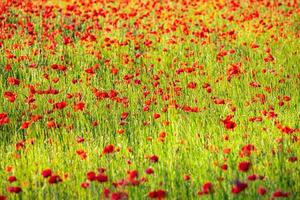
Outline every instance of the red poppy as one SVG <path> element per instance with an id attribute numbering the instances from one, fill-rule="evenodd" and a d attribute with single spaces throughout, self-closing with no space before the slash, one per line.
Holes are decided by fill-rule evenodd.
<path id="1" fill-rule="evenodd" d="M 240 152 L 240 157 L 251 156 L 251 153 L 256 150 L 255 146 L 251 144 L 247 144 L 243 146 Z"/>
<path id="2" fill-rule="evenodd" d="M 2 195 L 0 195 L 0 200 L 7 200 L 6 196 Z"/>
<path id="3" fill-rule="evenodd" d="M 86 140 L 82 137 L 78 137 L 76 140 L 77 143 L 82 143 Z"/>
<path id="4" fill-rule="evenodd" d="M 48 121 L 47 123 L 47 127 L 49 128 L 53 128 L 58 126 L 57 125 L 56 122 L 52 121 Z"/>
<path id="5" fill-rule="evenodd" d="M 255 174 L 251 174 L 253 175 L 250 175 L 246 178 L 250 181 L 254 181 L 257 180 L 258 176 Z"/>
<path id="6" fill-rule="evenodd" d="M 100 173 L 96 178 L 97 181 L 101 183 L 109 181 L 108 180 L 108 176 L 104 174 Z"/>
<path id="7" fill-rule="evenodd" d="M 156 119 L 160 118 L 160 114 L 158 113 L 154 113 L 153 115 L 154 119 Z"/>
<path id="8" fill-rule="evenodd" d="M 288 161 L 290 162 L 294 162 L 298 161 L 298 158 L 295 156 L 293 156 L 289 158 Z"/>
<path id="9" fill-rule="evenodd" d="M 7 114 L 5 113 L 0 113 L 0 126 L 6 124 L 8 124 L 10 121 L 10 119 L 9 119 Z"/>
<path id="10" fill-rule="evenodd" d="M 12 193 L 18 193 L 22 192 L 22 191 L 21 187 L 15 186 L 10 186 L 8 187 L 7 188 L 7 192 Z"/>
<path id="11" fill-rule="evenodd" d="M 184 175 L 183 178 L 185 181 L 189 181 L 190 180 L 190 176 L 188 175 Z"/>
<path id="12" fill-rule="evenodd" d="M 246 183 L 242 183 L 244 182 L 237 181 L 232 188 L 231 192 L 237 194 L 238 194 L 243 191 L 248 187 L 248 184 Z"/>
<path id="13" fill-rule="evenodd" d="M 235 126 L 236 128 L 236 123 L 230 119 L 234 118 L 233 117 L 233 115 L 228 115 L 224 120 L 220 120 L 223 122 L 224 126 L 227 130 L 234 130 Z"/>
<path id="14" fill-rule="evenodd" d="M 194 82 L 189 82 L 187 86 L 187 88 L 191 89 L 195 89 L 197 86 L 198 85 Z"/>
<path id="15" fill-rule="evenodd" d="M 255 49 L 259 47 L 259 45 L 255 43 L 252 43 L 251 46 L 252 49 Z"/>
<path id="16" fill-rule="evenodd" d="M 23 140 L 21 140 L 17 142 L 16 145 L 16 149 L 19 150 L 20 150 L 25 147 L 25 141 Z"/>
<path id="17" fill-rule="evenodd" d="M 106 146 L 103 150 L 103 154 L 108 154 L 113 153 L 115 149 L 114 145 L 110 144 Z"/>
<path id="18" fill-rule="evenodd" d="M 123 120 L 127 119 L 127 118 L 129 115 L 129 113 L 127 112 L 123 112 L 121 115 L 121 120 Z"/>
<path id="19" fill-rule="evenodd" d="M 202 187 L 202 191 L 198 192 L 198 195 L 205 195 L 210 194 L 214 192 L 213 186 L 211 182 L 207 182 L 203 184 Z"/>
<path id="20" fill-rule="evenodd" d="M 262 196 L 266 194 L 267 192 L 267 190 L 263 187 L 262 186 L 258 188 L 257 193 Z"/>
<path id="21" fill-rule="evenodd" d="M 9 175 L 8 180 L 10 183 L 17 181 L 17 178 L 14 176 L 10 176 Z"/>
<path id="22" fill-rule="evenodd" d="M 89 181 L 93 181 L 97 180 L 97 176 L 95 172 L 91 171 L 86 174 L 87 178 Z"/>
<path id="23" fill-rule="evenodd" d="M 15 85 L 16 86 L 20 84 L 20 80 L 16 78 L 12 77 L 8 77 L 7 82 L 12 85 Z"/>
<path id="24" fill-rule="evenodd" d="M 82 160 L 86 159 L 87 158 L 87 154 L 86 151 L 82 150 L 84 149 L 79 149 L 77 150 L 76 151 L 77 155 L 79 155 Z"/>
<path id="25" fill-rule="evenodd" d="M 240 68 L 241 67 L 241 63 L 236 63 L 238 64 L 232 64 L 227 71 L 227 80 L 229 81 L 235 76 L 239 76 L 242 72 Z"/>
<path id="26" fill-rule="evenodd" d="M 22 129 L 26 129 L 30 126 L 31 122 L 30 121 L 27 121 L 23 122 L 20 128 Z"/>
<path id="27" fill-rule="evenodd" d="M 137 170 L 130 170 L 132 171 L 128 171 L 127 174 L 127 180 L 131 182 L 132 182 L 136 181 L 139 175 Z"/>
<path id="28" fill-rule="evenodd" d="M 240 162 L 238 166 L 238 170 L 244 172 L 246 172 L 250 169 L 251 163 L 247 161 L 242 161 L 244 162 Z"/>
<path id="29" fill-rule="evenodd" d="M 220 168 L 224 171 L 226 171 L 228 169 L 228 165 L 227 164 L 223 164 L 223 166 L 222 164 Z"/>
<path id="30" fill-rule="evenodd" d="M 74 104 L 74 111 L 83 111 L 85 107 L 85 103 L 81 102 Z"/>
<path id="31" fill-rule="evenodd" d="M 4 69 L 6 70 L 4 71 L 10 71 L 12 68 L 10 64 L 6 64 Z"/>
<path id="32" fill-rule="evenodd" d="M 64 101 L 56 103 L 53 105 L 54 110 L 55 109 L 59 109 L 58 110 L 65 108 L 67 105 L 68 104 Z"/>
<path id="33" fill-rule="evenodd" d="M 167 194 L 165 190 L 159 189 L 160 190 L 155 190 L 148 193 L 148 197 L 154 199 L 161 199 L 166 198 Z"/>
<path id="34" fill-rule="evenodd" d="M 18 95 L 10 91 L 5 91 L 7 92 L 3 92 L 5 93 L 3 94 L 6 99 L 10 102 L 14 102 L 16 100 L 17 96 Z"/>
<path id="35" fill-rule="evenodd" d="M 60 176 L 58 175 L 51 175 L 48 182 L 50 183 L 48 184 L 55 184 L 61 182 L 62 182 L 62 180 Z"/>
<path id="36" fill-rule="evenodd" d="M 285 198 L 289 196 L 289 193 L 287 192 L 283 192 L 280 190 L 276 190 L 275 193 L 274 191 L 272 196 L 275 198 Z"/>
<path id="37" fill-rule="evenodd" d="M 253 82 L 255 81 L 249 83 L 251 84 L 248 84 L 252 87 L 257 88 L 255 87 L 260 87 L 260 84 L 257 82 Z"/>
<path id="38" fill-rule="evenodd" d="M 50 177 L 52 174 L 52 170 L 50 169 L 44 169 L 41 174 L 42 174 L 43 177 L 46 178 Z"/>
<path id="39" fill-rule="evenodd" d="M 154 170 L 150 167 L 145 170 L 146 174 L 153 174 L 154 172 Z"/>
<path id="40" fill-rule="evenodd" d="M 158 162 L 159 158 L 159 157 L 155 155 L 153 155 L 149 156 L 149 158 L 150 162 L 154 162 L 154 163 Z"/>
<path id="41" fill-rule="evenodd" d="M 214 103 L 218 105 L 220 105 L 225 104 L 225 100 L 223 99 L 214 99 Z"/>
<path id="42" fill-rule="evenodd" d="M 114 192 L 116 193 L 112 193 L 110 200 L 127 200 L 128 198 L 128 194 L 125 192 Z"/>
<path id="43" fill-rule="evenodd" d="M 82 182 L 80 186 L 83 188 L 87 188 L 91 185 L 90 184 L 89 182 L 83 182 L 83 184 Z"/>
<path id="44" fill-rule="evenodd" d="M 104 197 L 109 198 L 110 192 L 111 191 L 107 188 L 105 188 L 104 187 L 103 192 Z"/>

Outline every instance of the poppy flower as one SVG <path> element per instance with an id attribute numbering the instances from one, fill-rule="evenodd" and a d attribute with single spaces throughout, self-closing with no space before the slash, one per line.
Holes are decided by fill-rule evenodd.
<path id="1" fill-rule="evenodd" d="M 211 182 L 207 182 L 203 184 L 202 187 L 202 191 L 198 192 L 198 195 L 205 195 L 210 194 L 214 192 L 213 186 Z"/>
<path id="2" fill-rule="evenodd" d="M 56 109 L 60 110 L 66 107 L 67 105 L 68 104 L 64 101 L 56 103 L 53 105 L 54 110 L 55 109 Z"/>
<path id="3" fill-rule="evenodd" d="M 153 115 L 154 119 L 156 119 L 160 118 L 160 114 L 158 113 L 154 113 Z"/>
<path id="4" fill-rule="evenodd" d="M 259 47 L 259 45 L 255 43 L 252 43 L 251 46 L 252 49 L 255 49 Z"/>
<path id="5" fill-rule="evenodd" d="M 149 156 L 150 163 L 151 162 L 155 163 L 158 162 L 159 158 L 159 157 L 155 155 L 153 155 Z"/>
<path id="6" fill-rule="evenodd" d="M 269 53 L 268 56 L 263 59 L 265 63 L 266 61 L 266 63 L 274 61 L 274 59 L 273 55 Z"/>
<path id="7" fill-rule="evenodd" d="M 13 166 L 9 166 L 11 165 L 7 166 L 5 171 L 9 173 L 12 172 L 13 168 Z"/>
<path id="8" fill-rule="evenodd" d="M 234 185 L 231 190 L 232 193 L 238 194 L 243 191 L 248 187 L 248 184 L 243 182 L 237 181 Z"/>
<path id="9" fill-rule="evenodd" d="M 0 126 L 6 124 L 8 124 L 10 121 L 10 119 L 9 119 L 7 114 L 5 113 L 0 113 Z"/>
<path id="10" fill-rule="evenodd" d="M 104 197 L 109 198 L 110 192 L 111 191 L 107 188 L 103 188 L 103 192 L 102 192 L 104 196 Z"/>
<path id="11" fill-rule="evenodd" d="M 253 82 L 255 81 L 249 83 L 251 84 L 248 84 L 252 87 L 257 88 L 255 87 L 260 87 L 260 84 L 257 82 Z"/>
<path id="12" fill-rule="evenodd" d="M 127 119 L 127 118 L 129 115 L 129 113 L 127 112 L 123 112 L 121 115 L 121 120 L 123 120 Z"/>
<path id="13" fill-rule="evenodd" d="M 242 172 L 246 172 L 250 169 L 251 163 L 247 161 L 242 161 L 244 162 L 240 162 L 238 166 L 238 170 Z"/>
<path id="14" fill-rule="evenodd" d="M 77 150 L 76 151 L 77 155 L 79 155 L 82 160 L 86 159 L 87 158 L 87 154 L 83 149 L 79 149 Z"/>
<path id="15" fill-rule="evenodd" d="M 17 178 L 14 176 L 10 176 L 9 175 L 8 180 L 10 183 L 17 181 Z"/>
<path id="16" fill-rule="evenodd" d="M 214 99 L 214 103 L 218 105 L 221 105 L 225 104 L 225 100 L 223 99 Z"/>
<path id="17" fill-rule="evenodd" d="M 89 181 L 93 181 L 97 180 L 97 176 L 95 172 L 91 171 L 86 174 L 87 178 Z"/>
<path id="18" fill-rule="evenodd" d="M 161 199 L 166 198 L 167 194 L 165 190 L 159 189 L 160 190 L 155 190 L 148 193 L 148 197 L 152 199 Z"/>
<path id="19" fill-rule="evenodd" d="M 228 165 L 227 164 L 223 164 L 222 166 L 221 164 L 221 168 L 224 172 L 225 171 L 228 169 Z"/>
<path id="20" fill-rule="evenodd" d="M 23 130 L 28 128 L 30 126 L 31 122 L 30 121 L 26 121 L 24 122 L 23 122 L 20 128 L 21 129 Z"/>
<path id="21" fill-rule="evenodd" d="M 128 171 L 127 174 L 127 180 L 131 182 L 135 181 L 138 177 L 138 175 L 139 175 L 137 170 L 130 170 L 132 171 Z"/>
<path id="22" fill-rule="evenodd" d="M 146 169 L 145 172 L 147 174 L 153 174 L 154 172 L 154 170 L 150 167 Z"/>
<path id="23" fill-rule="evenodd" d="M 114 90 L 110 90 L 108 93 L 108 97 L 111 99 L 112 99 L 118 96 L 118 92 Z"/>
<path id="24" fill-rule="evenodd" d="M 231 150 L 230 148 L 225 148 L 224 150 L 223 148 L 223 153 L 226 154 L 230 154 Z"/>
<path id="25" fill-rule="evenodd" d="M 61 182 L 62 182 L 62 180 L 60 176 L 58 175 L 51 175 L 48 182 L 50 183 L 48 184 L 55 184 Z"/>
<path id="26" fill-rule="evenodd" d="M 10 64 L 6 64 L 4 69 L 6 70 L 4 71 L 10 71 L 12 68 Z"/>
<path id="27" fill-rule="evenodd" d="M 197 86 L 198 85 L 194 82 L 189 82 L 187 86 L 187 88 L 191 89 L 195 89 Z"/>
<path id="28" fill-rule="evenodd" d="M 15 186 L 10 186 L 8 187 L 7 188 L 7 192 L 12 193 L 18 193 L 22 192 L 22 191 L 21 187 Z"/>
<path id="29" fill-rule="evenodd" d="M 125 192 L 116 192 L 112 193 L 112 194 L 110 199 L 113 200 L 127 200 L 128 198 L 128 194 Z"/>
<path id="30" fill-rule="evenodd" d="M 108 154 L 113 153 L 115 149 L 114 145 L 110 144 L 108 145 L 103 149 L 102 153 L 104 154 Z"/>
<path id="31" fill-rule="evenodd" d="M 254 181 L 257 180 L 258 176 L 255 174 L 251 174 L 253 175 L 250 175 L 246 178 L 250 181 Z"/>
<path id="32" fill-rule="evenodd" d="M 77 143 L 82 143 L 86 140 L 82 137 L 78 137 L 76 140 Z"/>
<path id="33" fill-rule="evenodd" d="M 0 200 L 7 200 L 6 196 L 2 195 L 0 195 Z"/>
<path id="34" fill-rule="evenodd" d="M 125 132 L 125 130 L 124 129 L 121 129 L 117 130 L 117 133 L 120 134 L 124 134 Z"/>
<path id="35" fill-rule="evenodd" d="M 295 156 L 293 156 L 289 158 L 288 161 L 290 162 L 294 162 L 298 161 L 298 158 Z"/>
<path id="36" fill-rule="evenodd" d="M 97 181 L 101 183 L 109 181 L 108 180 L 108 176 L 104 174 L 100 173 L 96 178 Z"/>
<path id="37" fill-rule="evenodd" d="M 83 111 L 85 107 L 85 103 L 81 102 L 74 104 L 74 111 Z"/>
<path id="38" fill-rule="evenodd" d="M 259 195 L 264 196 L 267 192 L 267 191 L 264 187 L 260 186 L 257 191 L 257 192 Z"/>
<path id="39" fill-rule="evenodd" d="M 32 122 L 34 122 L 38 121 L 43 118 L 41 115 L 31 115 L 30 117 Z"/>
<path id="40" fill-rule="evenodd" d="M 273 192 L 272 196 L 275 198 L 285 198 L 289 196 L 289 193 L 287 192 L 283 192 L 280 190 L 275 190 L 277 191 Z"/>
<path id="41" fill-rule="evenodd" d="M 17 86 L 20 84 L 20 80 L 16 78 L 12 77 L 8 77 L 7 82 L 12 85 Z"/>
<path id="42" fill-rule="evenodd" d="M 233 117 L 232 115 L 228 115 L 224 120 L 220 120 L 223 122 L 225 129 L 230 130 L 234 130 L 235 126 L 236 128 L 236 123 L 230 119 L 234 118 Z"/>
<path id="43" fill-rule="evenodd" d="M 16 145 L 16 149 L 19 150 L 20 150 L 25 147 L 25 141 L 23 140 L 21 140 L 17 142 Z"/>
<path id="44" fill-rule="evenodd" d="M 57 126 L 56 122 L 52 121 L 48 121 L 47 124 L 48 129 L 49 128 L 53 128 L 57 127 Z"/>
<path id="45" fill-rule="evenodd" d="M 189 181 L 190 180 L 190 176 L 188 175 L 184 175 L 183 178 L 185 181 Z"/>
<path id="46" fill-rule="evenodd" d="M 52 174 L 52 170 L 50 169 L 44 169 L 41 174 L 42 174 L 43 177 L 46 178 L 50 177 Z"/>
<path id="47" fill-rule="evenodd" d="M 89 182 L 83 182 L 83 184 L 82 182 L 80 186 L 83 188 L 87 188 L 91 185 L 90 184 Z"/>
<path id="48" fill-rule="evenodd" d="M 251 144 L 247 144 L 243 146 L 239 154 L 240 154 L 240 157 L 244 157 L 248 156 L 247 157 L 251 156 L 252 152 L 256 150 L 255 146 Z"/>
<path id="49" fill-rule="evenodd" d="M 242 72 L 240 66 L 241 68 L 241 63 L 236 63 L 238 64 L 232 64 L 228 69 L 226 73 L 227 73 L 227 80 L 229 81 L 235 76 L 239 76 Z"/>
<path id="50" fill-rule="evenodd" d="M 5 91 L 7 92 L 4 92 L 3 96 L 4 94 L 4 96 L 8 101 L 13 103 L 16 99 L 17 98 L 17 94 L 14 93 L 10 91 Z"/>
<path id="51" fill-rule="evenodd" d="M 291 99 L 291 97 L 287 96 L 285 96 L 283 97 L 284 101 L 290 101 Z"/>

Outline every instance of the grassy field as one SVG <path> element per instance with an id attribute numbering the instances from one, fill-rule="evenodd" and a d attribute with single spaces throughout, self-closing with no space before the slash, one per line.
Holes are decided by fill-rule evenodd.
<path id="1" fill-rule="evenodd" d="M 0 194 L 0 199 L 150 199 L 273 199 L 281 197 L 289 199 L 300 199 L 300 51 L 300 10 L 298 1 L 244 0 L 240 1 L 218 0 L 158 0 L 152 1 L 123 0 L 113 1 L 109 0 L 51 1 L 6 0 L 0 3 Z"/>

